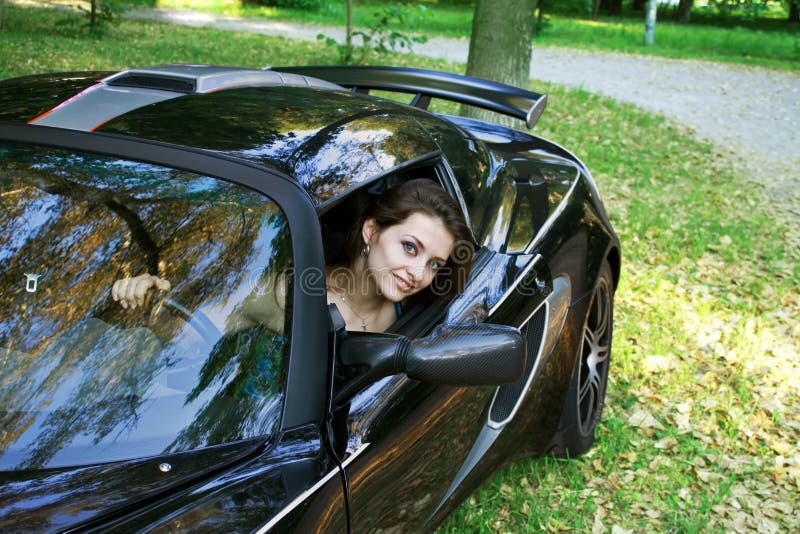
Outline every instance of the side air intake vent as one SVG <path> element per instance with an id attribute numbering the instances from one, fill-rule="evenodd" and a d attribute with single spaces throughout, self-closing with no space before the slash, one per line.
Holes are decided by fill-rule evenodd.
<path id="1" fill-rule="evenodd" d="M 120 76 L 108 82 L 108 85 L 114 87 L 124 87 L 153 89 L 190 94 L 195 92 L 196 88 L 196 84 L 193 80 L 185 78 L 177 78 L 162 76 L 139 74 L 130 73 L 126 75 Z"/>
<path id="2" fill-rule="evenodd" d="M 547 318 L 547 304 L 543 304 L 533 315 L 525 327 L 525 332 L 528 356 L 525 371 L 522 377 L 515 383 L 499 387 L 492 402 L 489 413 L 489 425 L 504 426 L 514 415 L 528 385 L 537 360 L 541 357 L 541 350 Z"/>

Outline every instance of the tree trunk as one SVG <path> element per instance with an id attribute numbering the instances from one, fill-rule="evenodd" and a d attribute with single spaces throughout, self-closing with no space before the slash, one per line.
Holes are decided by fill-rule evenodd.
<path id="1" fill-rule="evenodd" d="M 599 8 L 611 15 L 622 15 L 622 0 L 601 0 Z"/>
<path id="2" fill-rule="evenodd" d="M 794 0 L 790 2 L 789 16 L 788 20 L 791 22 L 800 23 L 800 0 Z"/>
<path id="3" fill-rule="evenodd" d="M 595 20 L 597 18 L 599 11 L 601 0 L 592 0 L 591 17 L 592 20 Z"/>
<path id="4" fill-rule="evenodd" d="M 538 34 L 542 31 L 543 27 L 543 22 L 544 10 L 547 4 L 547 0 L 538 0 L 536 3 L 536 7 L 535 11 L 536 15 L 536 21 L 534 27 L 534 35 Z"/>
<path id="5" fill-rule="evenodd" d="M 529 85 L 531 60 L 531 43 L 535 21 L 536 0 L 476 0 L 469 50 L 466 75 L 491 80 L 527 89 Z M 520 124 L 514 119 L 466 106 L 462 106 L 462 115 L 485 120 L 490 120 L 512 126 Z"/>
<path id="6" fill-rule="evenodd" d="M 350 63 L 352 59 L 353 55 L 352 32 L 353 34 L 353 0 L 347 0 L 346 5 L 346 15 L 347 13 L 346 27 L 345 58 L 344 56 L 345 63 Z"/>
<path id="7" fill-rule="evenodd" d="M 657 0 L 647 0 L 647 4 L 645 18 L 645 32 L 644 39 L 645 45 L 650 46 L 654 45 L 654 34 L 656 22 Z"/>
<path id="8" fill-rule="evenodd" d="M 90 23 L 90 31 L 93 31 L 96 25 L 97 19 L 97 0 L 91 0 Z"/>
<path id="9" fill-rule="evenodd" d="M 694 0 L 680 0 L 677 9 L 675 16 L 676 21 L 683 23 L 689 23 Z"/>

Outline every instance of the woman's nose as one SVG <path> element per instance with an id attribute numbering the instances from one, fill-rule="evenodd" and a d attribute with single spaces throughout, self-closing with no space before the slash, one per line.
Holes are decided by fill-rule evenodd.
<path id="1" fill-rule="evenodd" d="M 423 278 L 425 271 L 425 264 L 411 264 L 406 267 L 407 274 L 409 275 L 411 282 L 415 282 Z"/>

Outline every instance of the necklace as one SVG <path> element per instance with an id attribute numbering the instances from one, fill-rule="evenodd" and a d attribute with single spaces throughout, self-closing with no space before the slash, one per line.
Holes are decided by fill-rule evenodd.
<path id="1" fill-rule="evenodd" d="M 362 330 L 366 332 L 368 326 L 367 319 L 368 319 L 377 312 L 373 312 L 365 317 L 358 313 L 353 307 L 346 299 L 343 293 L 339 293 L 340 298 L 345 305 L 361 320 L 361 324 Z"/>

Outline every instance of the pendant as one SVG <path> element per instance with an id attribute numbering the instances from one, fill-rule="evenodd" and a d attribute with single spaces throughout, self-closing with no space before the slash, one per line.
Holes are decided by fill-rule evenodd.
<path id="1" fill-rule="evenodd" d="M 362 330 L 366 332 L 367 328 L 367 324 L 362 318 Z"/>

